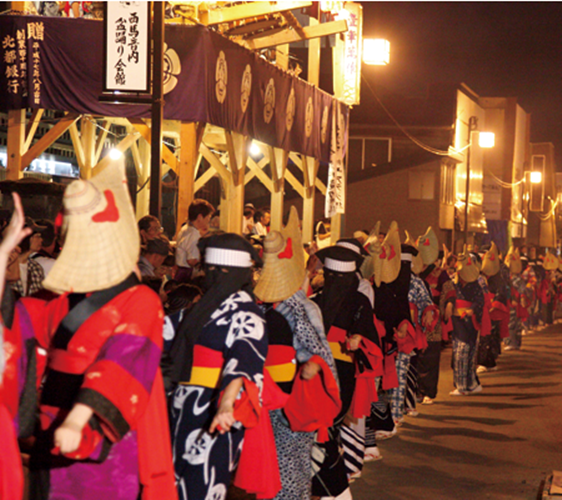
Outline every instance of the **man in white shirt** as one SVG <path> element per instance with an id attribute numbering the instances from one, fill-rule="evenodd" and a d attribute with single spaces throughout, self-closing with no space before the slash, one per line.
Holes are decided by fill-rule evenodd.
<path id="1" fill-rule="evenodd" d="M 178 270 L 174 278 L 180 282 L 188 282 L 193 274 L 193 269 L 200 263 L 200 253 L 197 244 L 201 236 L 205 235 L 209 231 L 210 221 L 215 210 L 211 204 L 207 201 L 202 199 L 195 199 L 191 204 L 188 210 L 188 223 L 182 227 L 178 235 L 176 249 L 176 263 Z"/>
<path id="2" fill-rule="evenodd" d="M 256 235 L 265 237 L 268 233 L 269 229 L 269 225 L 271 217 L 269 209 L 261 209 L 256 212 L 254 217 L 255 223 L 250 233 Z"/>

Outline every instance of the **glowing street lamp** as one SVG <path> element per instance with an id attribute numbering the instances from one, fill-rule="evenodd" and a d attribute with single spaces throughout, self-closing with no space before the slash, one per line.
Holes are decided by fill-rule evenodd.
<path id="1" fill-rule="evenodd" d="M 534 171 L 530 172 L 530 182 L 533 184 L 538 184 L 542 182 L 542 172 L 538 171 Z"/>
<path id="2" fill-rule="evenodd" d="M 493 148 L 495 145 L 495 134 L 492 132 L 479 132 L 479 146 L 482 148 Z"/>
<path id="3" fill-rule="evenodd" d="M 375 39 L 363 38 L 363 62 L 368 65 L 388 65 L 390 57 L 390 41 L 383 39 Z"/>
<path id="4" fill-rule="evenodd" d="M 465 213 L 464 243 L 468 245 L 468 231 L 469 221 L 468 217 L 469 207 L 470 183 L 470 162 L 473 133 L 478 134 L 478 145 L 482 148 L 493 148 L 495 144 L 495 134 L 491 132 L 481 132 L 477 131 L 478 119 L 476 116 L 471 116 L 468 124 L 469 132 L 468 139 L 466 168 Z"/>

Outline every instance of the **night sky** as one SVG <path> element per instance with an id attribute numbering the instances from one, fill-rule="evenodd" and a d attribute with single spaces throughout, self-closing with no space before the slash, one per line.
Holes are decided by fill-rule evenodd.
<path id="1" fill-rule="evenodd" d="M 482 97 L 518 97 L 518 102 L 526 112 L 531 113 L 531 141 L 536 142 L 551 142 L 555 144 L 558 170 L 562 170 L 562 3 L 556 2 L 517 3 L 437 2 L 433 3 L 415 2 L 361 2 L 364 8 L 364 37 L 387 38 L 391 44 L 390 65 L 385 67 L 363 67 L 363 76 L 373 83 L 382 101 L 392 110 L 392 99 L 385 103 L 385 93 L 400 94 L 406 97 L 424 97 L 429 85 L 439 83 L 465 83 Z M 368 106 L 367 86 L 362 85 L 362 103 Z"/>

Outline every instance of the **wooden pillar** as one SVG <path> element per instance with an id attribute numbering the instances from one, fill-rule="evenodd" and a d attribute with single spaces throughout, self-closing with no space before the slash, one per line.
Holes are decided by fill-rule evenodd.
<path id="1" fill-rule="evenodd" d="M 304 242 L 310 242 L 313 240 L 314 232 L 314 218 L 315 196 L 315 186 L 316 178 L 319 166 L 319 160 L 312 157 L 301 156 L 303 175 L 304 173 L 303 217 L 302 223 L 303 239 Z"/>
<path id="2" fill-rule="evenodd" d="M 226 187 L 227 191 L 226 196 L 229 201 L 228 212 L 229 223 L 228 224 L 228 231 L 241 234 L 242 230 L 242 225 L 244 202 L 244 179 L 246 166 L 248 158 L 248 150 L 251 142 L 251 138 L 235 132 L 225 131 L 229 165 L 231 174 L 231 180 Z M 221 219 L 223 216 L 223 211 L 221 207 Z"/>
<path id="3" fill-rule="evenodd" d="M 83 172 L 81 172 L 81 178 L 86 179 L 91 178 L 92 170 L 96 163 L 95 153 L 96 151 L 96 125 L 91 116 L 84 116 L 81 121 L 81 141 L 84 154 L 84 159 Z"/>
<path id="4" fill-rule="evenodd" d="M 7 153 L 7 167 L 6 178 L 9 180 L 19 180 L 23 175 L 21 171 L 22 159 L 25 136 L 25 109 L 19 110 L 8 110 Z"/>
<path id="5" fill-rule="evenodd" d="M 315 38 L 308 40 L 308 72 L 307 76 L 308 82 L 317 87 L 319 86 L 320 64 L 320 48 L 321 38 Z M 310 16 L 309 20 L 310 26 L 317 26 L 320 22 L 315 18 Z"/>
<path id="6" fill-rule="evenodd" d="M 288 159 L 288 152 L 279 148 L 269 147 L 269 155 L 273 186 L 273 190 L 271 194 L 271 211 L 270 230 L 280 230 L 282 226 L 283 212 L 284 188 L 284 183 L 285 171 Z"/>
<path id="7" fill-rule="evenodd" d="M 191 122 L 182 122 L 180 133 L 180 158 L 177 171 L 178 177 L 178 199 L 176 220 L 177 232 L 187 217 L 187 213 L 189 206 L 194 198 L 194 193 L 195 171 L 199 155 L 199 148 L 202 133 L 198 133 L 201 128 L 197 123 Z"/>
<path id="8" fill-rule="evenodd" d="M 284 44 L 276 47 L 276 65 L 282 69 L 286 71 L 289 69 L 289 44 Z"/>

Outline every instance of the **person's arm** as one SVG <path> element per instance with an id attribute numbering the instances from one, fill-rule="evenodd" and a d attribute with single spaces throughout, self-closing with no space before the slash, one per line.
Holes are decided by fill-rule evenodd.
<path id="1" fill-rule="evenodd" d="M 238 377 L 230 382 L 225 389 L 216 414 L 208 431 L 212 434 L 216 429 L 221 434 L 223 434 L 231 429 L 232 425 L 235 423 L 234 412 L 234 402 L 243 385 L 243 377 Z"/>
<path id="2" fill-rule="evenodd" d="M 4 231 L 4 236 L 0 245 L 0 284 L 4 284 L 7 275 L 6 273 L 7 267 L 10 261 L 10 257 L 12 253 L 22 240 L 31 233 L 31 228 L 24 228 L 25 218 L 23 208 L 19 195 L 15 191 L 12 195 L 14 203 L 14 211 L 9 224 Z M 0 286 L 0 302 L 3 294 L 3 286 Z"/>
<path id="3" fill-rule="evenodd" d="M 62 454 L 71 453 L 78 449 L 82 438 L 82 431 L 85 426 L 94 413 L 93 409 L 86 405 L 78 403 L 72 409 L 65 419 L 61 426 L 57 428 L 54 434 L 54 445 L 59 448 Z"/>

